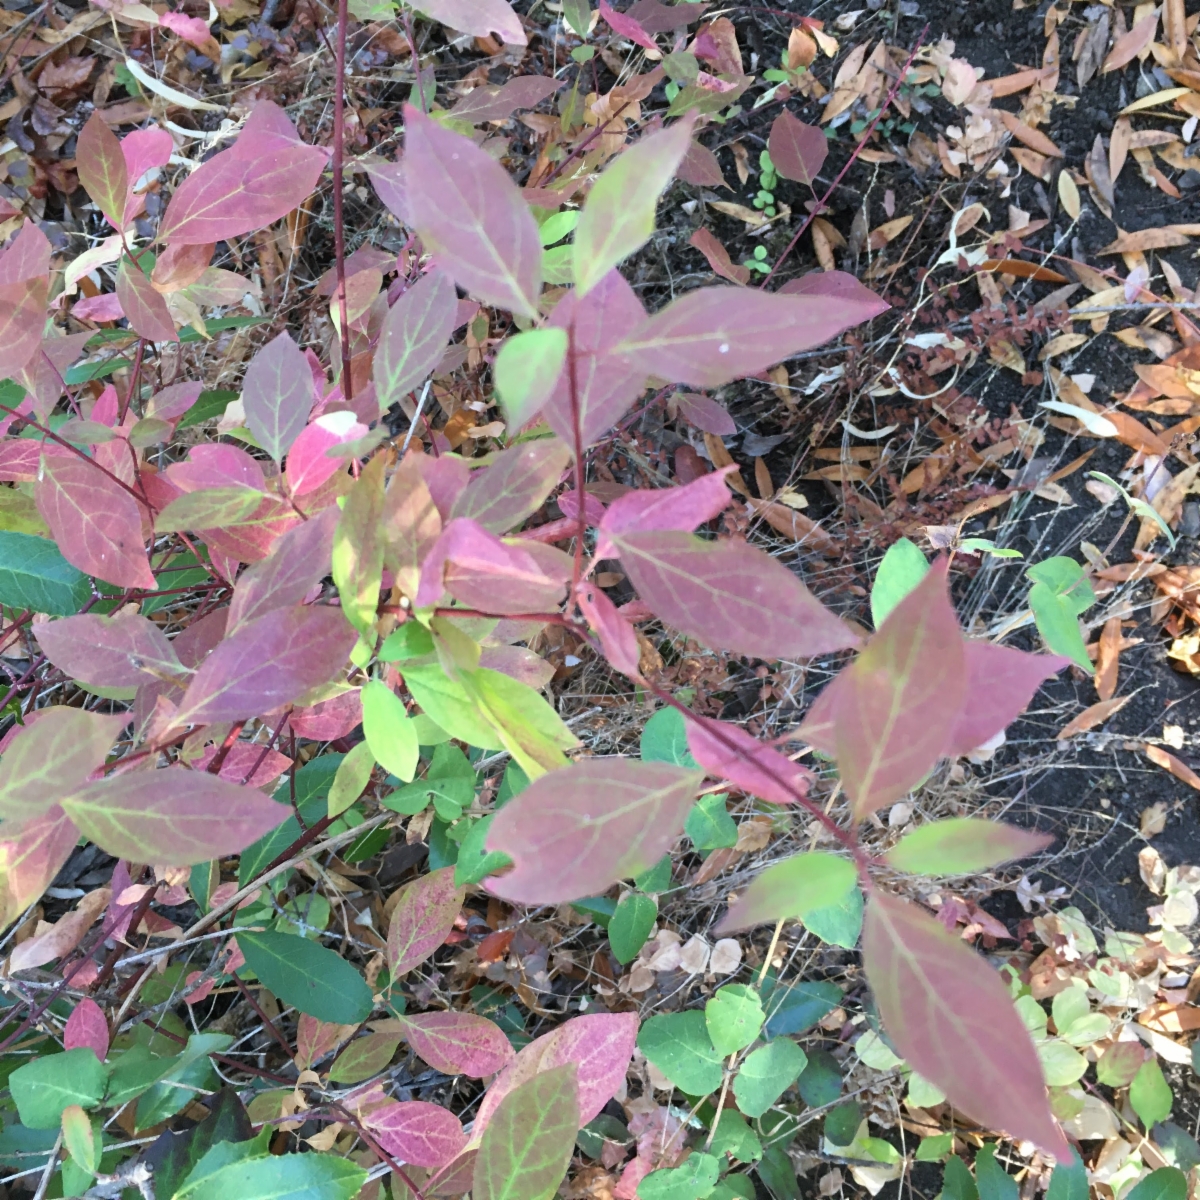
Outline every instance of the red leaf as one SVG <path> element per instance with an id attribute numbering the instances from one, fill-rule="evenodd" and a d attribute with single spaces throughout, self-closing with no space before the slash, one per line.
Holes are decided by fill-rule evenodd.
<path id="1" fill-rule="evenodd" d="M 388 930 L 387 947 L 388 962 L 393 978 L 397 978 L 426 960 L 444 943 L 461 911 L 467 890 L 454 885 L 455 867 L 449 866 L 432 872 L 416 880 L 405 888 L 392 914 Z"/>
<path id="2" fill-rule="evenodd" d="M 705 396 L 694 393 L 677 393 L 672 400 L 682 418 L 690 424 L 704 432 L 712 433 L 718 436 L 729 436 L 737 433 L 737 426 L 728 412 L 722 405 Z"/>
<path id="3" fill-rule="evenodd" d="M 552 489 L 557 486 L 571 459 L 571 451 L 558 438 L 543 438 L 532 442 L 520 443 L 500 452 L 486 469 L 473 471 L 466 488 L 456 497 L 450 512 L 451 518 L 469 518 L 490 532 L 502 534 L 514 528 L 539 509 Z"/>
<path id="4" fill-rule="evenodd" d="M 730 465 L 680 487 L 632 490 L 617 498 L 606 511 L 600 523 L 600 533 L 595 554 L 597 559 L 611 557 L 615 552 L 611 538 L 622 534 L 672 530 L 690 532 L 718 516 L 729 504 L 732 496 L 725 482 L 727 476 L 737 471 L 737 467 Z"/>
<path id="5" fill-rule="evenodd" d="M 416 1053 L 434 1069 L 450 1075 L 462 1074 L 472 1078 L 483 1078 L 499 1071 L 514 1057 L 514 1050 L 507 1037 L 497 1025 L 483 1017 L 473 1014 L 453 1010 L 442 1012 L 431 1012 L 401 1017 L 397 1024 L 405 1039 Z"/>
<path id="6" fill-rule="evenodd" d="M 294 527 L 279 538 L 268 557 L 250 566 L 238 579 L 229 608 L 227 631 L 231 634 L 249 622 L 271 611 L 300 604 L 314 586 L 329 574 L 333 534 L 338 518 L 338 507 L 332 506 L 315 517 Z"/>
<path id="7" fill-rule="evenodd" d="M 293 443 L 288 453 L 285 476 L 292 495 L 298 497 L 312 493 L 335 474 L 346 469 L 346 460 L 329 456 L 328 451 L 334 447 L 354 441 L 368 433 L 368 427 L 359 422 L 355 414 L 346 409 L 319 416 L 301 432 Z"/>
<path id="8" fill-rule="evenodd" d="M 167 386 L 153 395 L 147 403 L 146 416 L 171 421 L 178 420 L 196 403 L 203 388 L 203 384 L 199 382 L 184 382 Z"/>
<path id="9" fill-rule="evenodd" d="M 101 1063 L 106 1058 L 109 1046 L 109 1031 L 107 1021 L 101 1008 L 94 1000 L 85 997 L 77 1002 L 64 1027 L 63 1038 L 64 1050 L 86 1047 L 92 1049 Z"/>
<path id="10" fill-rule="evenodd" d="M 72 305 L 71 314 L 78 320 L 100 323 L 119 320 L 125 318 L 125 312 L 119 296 L 114 293 L 102 293 L 95 296 L 79 300 Z"/>
<path id="11" fill-rule="evenodd" d="M 46 276 L 49 271 L 52 248 L 46 236 L 35 224 L 27 220 L 17 235 L 0 255 L 0 284 L 12 284 Z"/>
<path id="12" fill-rule="evenodd" d="M 747 793 L 776 804 L 790 804 L 808 793 L 812 772 L 790 761 L 786 756 L 762 743 L 738 726 L 705 718 L 694 718 L 687 723 L 688 746 L 694 758 L 709 774 L 729 781 Z M 737 750 L 729 747 L 726 742 L 733 742 Z"/>
<path id="13" fill-rule="evenodd" d="M 186 866 L 237 853 L 281 824 L 291 811 L 254 788 L 237 786 L 214 775 L 174 766 L 161 770 L 124 773 L 84 787 L 63 801 L 63 808 L 85 836 L 111 855 L 133 861 Z"/>
<path id="14" fill-rule="evenodd" d="M 329 682 L 342 668 L 358 637 L 339 609 L 320 606 L 301 606 L 271 611 L 249 623 L 224 641 L 205 659 L 190 683 L 176 714 L 176 724 L 206 724 L 264 714 L 284 705 L 311 688 Z"/>
<path id="15" fill-rule="evenodd" d="M 738 285 L 747 285 L 750 277 L 750 269 L 744 266 L 736 266 L 732 261 L 728 251 L 722 243 L 706 228 L 700 228 L 694 232 L 688 243 L 703 254 L 709 265 L 716 274 Z"/>
<path id="16" fill-rule="evenodd" d="M 773 121 L 768 140 L 768 152 L 777 172 L 785 178 L 813 187 L 828 153 L 828 140 L 821 128 L 802 123 L 785 108 Z"/>
<path id="17" fill-rule="evenodd" d="M 537 227 L 518 189 L 502 166 L 470 140 L 443 127 L 408 104 L 404 107 L 405 151 L 403 162 L 407 204 L 411 223 L 439 264 L 466 291 L 478 300 L 529 317 L 536 317 L 542 278 L 542 251 Z"/>
<path id="18" fill-rule="evenodd" d="M 721 287 L 707 287 L 685 294 L 651 317 L 621 343 L 617 350 L 642 366 L 646 374 L 709 389 L 758 372 L 801 351 L 821 345 L 864 319 L 859 304 L 842 304 L 836 297 L 815 297 L 741 289 L 733 292 Z M 888 306 L 879 299 L 875 312 L 883 311 Z"/>
<path id="19" fill-rule="evenodd" d="M 503 851 L 516 861 L 510 873 L 489 880 L 487 886 L 497 896 L 524 904 L 556 903 L 602 892 L 618 880 L 639 874 L 659 861 L 682 831 L 701 773 L 660 763 L 644 763 L 621 758 L 581 761 L 539 777 L 495 814 L 486 843 L 489 850 Z"/>
<path id="20" fill-rule="evenodd" d="M 1070 660 L 1061 656 L 1033 654 L 988 642 L 966 640 L 964 646 L 967 675 L 967 690 L 946 754 L 950 756 L 963 755 L 984 744 L 1010 724 L 1026 707 L 1042 683 L 1070 664 Z"/>
<path id="21" fill-rule="evenodd" d="M 573 349 L 582 441 L 587 446 L 619 420 L 644 388 L 648 371 L 615 351 L 618 344 L 643 322 L 647 313 L 633 289 L 620 273 L 614 269 L 579 301 L 574 291 L 567 292 L 556 306 L 548 322 L 553 328 L 573 328 Z M 552 430 L 569 446 L 575 445 L 571 397 L 571 380 L 569 367 L 564 369 L 542 413 Z"/>
<path id="22" fill-rule="evenodd" d="M 580 581 L 576 593 L 580 610 L 599 639 L 606 659 L 615 669 L 632 678 L 640 678 L 640 653 L 636 635 L 631 624 L 622 617 L 610 598 L 598 587 L 586 581 Z"/>
<path id="23" fill-rule="evenodd" d="M 941 924 L 911 903 L 873 891 L 867 905 L 863 934 L 863 955 L 866 972 L 885 1029 L 898 1051 L 916 1071 L 944 1092 L 953 1105 L 988 1129 L 1002 1130 L 1016 1139 L 1028 1139 L 1063 1162 L 1071 1151 L 1051 1114 L 1041 1066 L 1031 1039 L 998 973 Z"/>
<path id="24" fill-rule="evenodd" d="M 129 184 L 126 160 L 119 140 L 96 110 L 81 130 L 76 143 L 76 167 L 80 182 L 90 197 L 113 227 L 118 230 L 124 229 L 124 215 Z"/>
<path id="25" fill-rule="evenodd" d="M 478 125 L 486 121 L 505 120 L 519 110 L 532 108 L 562 87 L 566 81 L 537 75 L 514 76 L 502 85 L 484 83 L 476 87 L 456 102 L 451 111 L 453 119 Z"/>
<path id="26" fill-rule="evenodd" d="M 0 841 L 0 927 L 7 927 L 44 893 L 77 846 L 79 833 L 74 824 L 57 804 L 45 811 L 20 822 L 6 821 L 3 827 L 5 834 Z"/>
<path id="27" fill-rule="evenodd" d="M 728 187 L 715 153 L 698 141 L 693 141 L 677 171 L 677 175 L 682 181 L 697 186 Z"/>
<path id="28" fill-rule="evenodd" d="M 967 669 L 962 637 L 948 593 L 946 560 L 935 563 L 919 585 L 895 607 L 853 664 L 840 675 L 833 714 L 836 752 L 839 773 L 857 820 L 898 799 L 919 783 L 947 750 L 967 692 Z"/>
<path id="29" fill-rule="evenodd" d="M 373 379 L 381 408 L 386 410 L 422 384 L 440 361 L 457 323 L 457 298 L 453 283 L 445 272 L 432 270 L 400 296 L 388 311 L 372 365 Z"/>
<path id="30" fill-rule="evenodd" d="M 26 438 L 10 438 L 0 442 L 0 480 L 8 482 L 34 482 L 37 478 L 42 455 L 64 457 L 71 453 L 54 443 L 44 443 Z"/>
<path id="31" fill-rule="evenodd" d="M 637 20 L 613 10 L 605 0 L 599 0 L 599 11 L 601 16 L 615 33 L 646 49 L 658 52 L 658 46 Z"/>
<path id="32" fill-rule="evenodd" d="M 472 1135 L 477 1136 L 491 1120 L 501 1101 L 515 1089 L 536 1075 L 570 1063 L 576 1065 L 580 1123 L 585 1124 L 594 1119 L 623 1084 L 636 1043 L 638 1020 L 636 1013 L 605 1014 L 599 1013 L 572 1018 L 524 1047 L 491 1085 L 480 1104 Z"/>
<path id="33" fill-rule="evenodd" d="M 329 700 L 307 707 L 294 710 L 289 716 L 289 724 L 298 737 L 321 741 L 333 740 L 347 735 L 362 722 L 361 692 L 357 689 L 351 689 Z"/>
<path id="34" fill-rule="evenodd" d="M 51 662 L 71 678 L 102 687 L 136 687 L 148 681 L 148 677 L 179 676 L 184 672 L 170 643 L 159 627 L 141 614 L 125 612 L 111 618 L 88 613 L 34 625 L 34 632 L 39 644 Z"/>
<path id="35" fill-rule="evenodd" d="M 32 222 L 26 222 L 17 236 L 0 256 L 0 342 L 5 348 L 4 371 L 15 375 L 34 359 L 41 345 L 49 294 L 48 273 L 51 247 L 46 237 Z"/>
<path id="36" fill-rule="evenodd" d="M 791 280 L 780 289 L 781 294 L 800 296 L 834 302 L 845 321 L 847 328 L 872 318 L 887 310 L 889 305 L 849 273 L 840 271 L 813 271 L 801 277 Z"/>
<path id="37" fill-rule="evenodd" d="M 303 202 L 313 191 L 328 160 L 324 150 L 303 144 L 284 111 L 269 101 L 259 101 L 233 145 L 205 162 L 176 189 L 160 225 L 160 240 L 171 243 L 210 244 L 245 234 L 273 223 Z"/>
<path id="38" fill-rule="evenodd" d="M 133 190 L 148 171 L 166 165 L 175 150 L 174 141 L 166 130 L 154 127 L 134 131 L 121 140 L 120 147 L 126 164 L 127 188 L 124 206 L 124 223 L 126 228 L 145 205 L 145 195 L 135 195 Z"/>
<path id="39" fill-rule="evenodd" d="M 132 329 L 141 337 L 153 342 L 177 342 L 179 338 L 165 299 L 153 286 L 149 278 L 127 258 L 121 258 L 116 284 L 116 295 Z"/>
<path id="40" fill-rule="evenodd" d="M 228 751 L 217 774 L 221 779 L 259 789 L 265 788 L 277 780 L 292 764 L 292 759 L 274 749 L 247 742 L 236 742 Z M 206 771 L 219 752 L 219 747 L 211 743 L 192 765 L 195 771 Z"/>
<path id="41" fill-rule="evenodd" d="M 285 330 L 263 347 L 252 359 L 245 373 L 242 396 L 247 425 L 257 442 L 278 464 L 304 429 L 315 400 L 312 376 L 307 359 Z"/>
<path id="42" fill-rule="evenodd" d="M 142 540 L 141 509 L 132 494 L 90 462 L 76 456 L 44 455 L 35 493 L 37 507 L 65 558 L 81 571 L 122 588 L 155 589 L 156 585 Z"/>
<path id="43" fill-rule="evenodd" d="M 623 565 L 643 601 L 667 623 L 713 647 L 772 660 L 784 657 L 808 657 L 855 645 L 858 636 L 834 614 L 822 605 L 786 567 L 760 550 L 739 541 L 708 542 L 682 531 L 620 534 L 613 539 Z"/>
<path id="44" fill-rule="evenodd" d="M 387 1152 L 404 1162 L 427 1168 L 439 1167 L 451 1161 L 465 1148 L 469 1139 L 457 1118 L 446 1109 L 438 1105 L 421 1101 L 393 1101 L 367 1110 L 361 1117 L 363 1123 Z"/>

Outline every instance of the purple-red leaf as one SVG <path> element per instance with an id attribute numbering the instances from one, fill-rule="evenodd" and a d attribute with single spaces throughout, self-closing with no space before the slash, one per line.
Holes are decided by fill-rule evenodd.
<path id="1" fill-rule="evenodd" d="M 525 904 L 557 903 L 603 892 L 618 880 L 639 874 L 660 860 L 681 832 L 701 776 L 699 772 L 660 763 L 644 763 L 622 758 L 583 760 L 541 776 L 495 814 L 486 842 L 487 849 L 505 852 L 516 862 L 510 873 L 488 880 L 489 891 L 506 899 Z"/>
<path id="2" fill-rule="evenodd" d="M 454 883 L 455 867 L 449 866 L 432 872 L 414 881 L 405 888 L 391 916 L 387 940 L 387 956 L 392 977 L 397 978 L 426 960 L 445 942 L 462 908 L 466 893 L 465 888 L 457 888 Z"/>
<path id="3" fill-rule="evenodd" d="M 636 1013 L 605 1014 L 597 1013 L 573 1018 L 525 1046 L 494 1081 L 481 1102 L 474 1129 L 477 1134 L 489 1124 L 501 1101 L 515 1089 L 538 1074 L 573 1063 L 577 1070 L 579 1118 L 582 1125 L 595 1118 L 624 1082 L 636 1043 L 638 1021 Z"/>
<path id="4" fill-rule="evenodd" d="M 88 996 L 78 1001 L 67 1020 L 63 1034 L 63 1046 L 66 1051 L 81 1047 L 91 1048 L 101 1062 L 107 1057 L 110 1038 L 108 1024 L 101 1007 Z"/>
<path id="5" fill-rule="evenodd" d="M 431 1012 L 401 1017 L 395 1024 L 415 1053 L 436 1070 L 451 1075 L 462 1074 L 472 1078 L 483 1078 L 499 1071 L 514 1057 L 513 1047 L 499 1026 L 481 1016 L 455 1010 L 440 1012 Z"/>
<path id="6" fill-rule="evenodd" d="M 335 447 L 349 443 L 367 435 L 368 427 L 360 422 L 354 414 L 346 409 L 320 415 L 301 432 L 293 443 L 288 453 L 285 476 L 289 488 L 294 498 L 306 495 L 314 491 L 346 466 L 345 460 L 330 456 L 328 452 Z"/>
<path id="7" fill-rule="evenodd" d="M 0 840 L 0 927 L 7 927 L 44 893 L 77 846 L 79 833 L 73 822 L 57 804 L 28 819 L 8 821 L 3 825 L 4 835 Z"/>
<path id="8" fill-rule="evenodd" d="M 807 795 L 812 772 L 790 761 L 786 756 L 762 743 L 738 726 L 706 718 L 694 718 L 687 723 L 688 746 L 694 758 L 709 774 L 729 781 L 747 793 L 776 804 L 790 804 Z"/>
<path id="9" fill-rule="evenodd" d="M 570 461 L 571 453 L 566 444 L 556 438 L 544 438 L 519 444 L 500 452 L 486 469 L 475 471 L 466 487 L 456 498 L 450 513 L 451 518 L 469 518 L 493 533 L 502 534 L 514 528 L 539 509 L 551 491 L 559 482 Z"/>
<path id="10" fill-rule="evenodd" d="M 910 902 L 873 891 L 867 904 L 863 934 L 863 955 L 866 972 L 885 1029 L 899 1054 L 922 1076 L 946 1094 L 952 1105 L 988 1129 L 1002 1130 L 1016 1139 L 1028 1139 L 1063 1162 L 1069 1157 L 1070 1149 L 1050 1110 L 1043 1073 L 1034 1045 L 998 973 L 960 939 Z"/>
<path id="11" fill-rule="evenodd" d="M 605 658 L 615 669 L 632 678 L 640 678 L 640 651 L 636 635 L 631 624 L 622 617 L 613 602 L 598 586 L 581 580 L 576 591 L 577 600 L 581 611 L 600 641 Z"/>
<path id="12" fill-rule="evenodd" d="M 127 188 L 123 210 L 124 228 L 128 226 L 145 206 L 145 194 L 134 194 L 134 189 L 148 171 L 166 165 L 175 150 L 174 142 L 170 134 L 164 129 L 153 126 L 133 131 L 120 141 L 120 147 L 126 168 Z"/>
<path id="13" fill-rule="evenodd" d="M 645 309 L 633 289 L 618 271 L 612 270 L 580 300 L 574 291 L 567 292 L 555 307 L 548 324 L 565 329 L 573 327 L 574 383 L 578 399 L 582 440 L 585 447 L 618 422 L 644 388 L 648 370 L 617 352 L 616 346 L 645 320 Z M 552 430 L 568 445 L 574 446 L 570 359 L 542 413 Z"/>
<path id="14" fill-rule="evenodd" d="M 233 145 L 205 162 L 183 182 L 171 199 L 158 231 L 162 241 L 179 244 L 210 244 L 245 234 L 269 225 L 302 203 L 313 191 L 328 160 L 324 150 L 303 144 L 283 110 L 269 101 L 258 102 Z"/>
<path id="15" fill-rule="evenodd" d="M 658 52 L 658 46 L 636 19 L 613 10 L 606 0 L 600 0 L 599 7 L 600 15 L 615 33 L 646 49 Z"/>
<path id="16" fill-rule="evenodd" d="M 494 31 L 505 44 L 512 46 L 526 46 L 527 40 L 521 21 L 507 0 L 425 0 L 421 12 L 457 31 L 477 37 L 485 37 Z"/>
<path id="17" fill-rule="evenodd" d="M 462 288 L 481 301 L 534 319 L 542 280 L 542 250 L 537 226 L 516 185 L 498 162 L 464 136 L 446 129 L 409 104 L 404 107 L 405 138 L 404 171 L 409 219 L 429 251 Z"/>
<path id="18" fill-rule="evenodd" d="M 760 550 L 740 541 L 705 541 L 684 531 L 618 534 L 612 538 L 627 573 L 645 603 L 667 623 L 712 647 L 772 660 L 788 657 L 807 657 L 853 646 L 859 640 L 851 628 L 816 599 L 785 566 Z"/>
<path id="19" fill-rule="evenodd" d="M 967 673 L 967 689 L 961 710 L 954 724 L 952 737 L 946 751 L 949 756 L 963 755 L 985 744 L 1014 720 L 1026 707 L 1042 683 L 1070 664 L 1070 660 L 1061 656 L 1033 654 L 988 642 L 967 640 L 964 647 Z"/>
<path id="20" fill-rule="evenodd" d="M 160 770 L 127 773 L 87 785 L 62 801 L 63 809 L 85 836 L 107 853 L 133 861 L 186 866 L 237 853 L 278 826 L 289 814 L 289 809 L 255 789 L 232 784 L 211 774 L 173 766 Z"/>
<path id="21" fill-rule="evenodd" d="M 803 276 L 790 281 L 780 288 L 780 294 L 800 296 L 825 301 L 833 301 L 846 324 L 846 328 L 870 319 L 886 310 L 890 306 L 851 274 L 843 271 L 811 271 Z"/>
<path id="22" fill-rule="evenodd" d="M 88 613 L 34 625 L 34 631 L 39 644 L 51 662 L 70 677 L 96 686 L 121 688 L 138 686 L 149 681 L 148 677 L 162 678 L 182 675 L 183 668 L 165 635 L 153 622 L 137 613 L 123 612 L 112 618 Z"/>
<path id="23" fill-rule="evenodd" d="M 729 504 L 732 496 L 724 479 L 738 469 L 731 465 L 710 473 L 682 487 L 632 490 L 617 498 L 605 512 L 599 526 L 601 534 L 596 549 L 596 559 L 611 557 L 614 552 L 611 537 L 621 534 L 670 530 L 691 532 L 719 515 Z"/>
<path id="24" fill-rule="evenodd" d="M 457 1118 L 445 1108 L 428 1102 L 388 1100 L 385 1104 L 370 1108 L 361 1115 L 362 1122 L 388 1153 L 403 1162 L 426 1168 L 437 1168 L 453 1160 L 465 1147 L 469 1139 Z"/>
<path id="25" fill-rule="evenodd" d="M 946 561 L 935 562 L 919 585 L 895 607 L 855 661 L 839 677 L 833 712 L 835 754 L 841 779 L 858 820 L 900 798 L 919 783 L 946 752 L 966 694 L 967 670 L 962 638 L 948 591 Z"/>
<path id="26" fill-rule="evenodd" d="M 763 292 L 757 289 L 730 290 L 719 286 L 702 288 L 682 296 L 651 317 L 623 340 L 615 350 L 631 359 L 648 374 L 697 387 L 712 388 L 758 372 L 797 353 L 821 345 L 864 319 L 862 304 L 842 304 L 838 298 Z M 884 311 L 888 304 L 877 299 L 875 313 Z"/>
<path id="27" fill-rule="evenodd" d="M 293 700 L 309 689 L 330 681 L 342 668 L 358 637 L 338 608 L 316 606 L 300 606 L 274 610 L 246 624 L 217 647 L 202 663 L 183 697 L 176 715 L 176 724 L 204 724 L 265 714 Z"/>
<path id="28" fill-rule="evenodd" d="M 420 385 L 440 361 L 457 323 L 457 298 L 453 283 L 445 272 L 433 269 L 397 299 L 388 311 L 373 362 L 373 379 L 381 409 L 386 410 Z"/>
<path id="29" fill-rule="evenodd" d="M 476 87 L 456 102 L 451 111 L 452 119 L 476 124 L 496 120 L 505 120 L 518 110 L 532 108 L 562 87 L 566 81 L 540 75 L 514 76 L 502 85 L 484 83 Z"/>
<path id="30" fill-rule="evenodd" d="M 156 584 L 142 540 L 141 507 L 130 492 L 88 460 L 73 456 L 43 455 L 35 495 L 37 506 L 65 558 L 79 570 L 122 588 L 155 589 Z"/>
<path id="31" fill-rule="evenodd" d="M 260 445 L 278 464 L 304 429 L 315 400 L 312 375 L 307 358 L 285 330 L 260 349 L 246 369 L 242 395 L 247 427 Z"/>
<path id="32" fill-rule="evenodd" d="M 126 160 L 120 141 L 96 110 L 80 131 L 76 144 L 76 167 L 80 182 L 92 200 L 115 229 L 120 230 L 124 227 L 124 215 L 129 184 Z"/>
<path id="33" fill-rule="evenodd" d="M 141 337 L 153 342 L 177 342 L 179 338 L 164 297 L 155 289 L 150 280 L 139 267 L 125 257 L 120 262 L 116 284 L 116 295 L 132 329 Z"/>
<path id="34" fill-rule="evenodd" d="M 828 140 L 821 128 L 803 123 L 784 108 L 774 121 L 769 134 L 768 151 L 777 172 L 785 178 L 813 187 L 828 153 Z"/>
<path id="35" fill-rule="evenodd" d="M 4 348 L 4 371 L 15 376 L 36 357 L 41 347 L 49 294 L 48 272 L 51 249 L 48 239 L 32 222 L 26 222 L 17 236 L 0 257 L 0 343 Z"/>

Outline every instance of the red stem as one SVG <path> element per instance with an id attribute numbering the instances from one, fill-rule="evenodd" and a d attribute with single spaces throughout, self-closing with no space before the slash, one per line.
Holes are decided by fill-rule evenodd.
<path id="1" fill-rule="evenodd" d="M 348 13 L 348 0 L 338 0 L 335 60 L 333 155 L 332 160 L 334 220 L 337 291 L 340 323 L 342 394 L 348 401 L 352 391 L 350 340 L 346 294 L 343 185 L 344 145 L 344 102 Z"/>

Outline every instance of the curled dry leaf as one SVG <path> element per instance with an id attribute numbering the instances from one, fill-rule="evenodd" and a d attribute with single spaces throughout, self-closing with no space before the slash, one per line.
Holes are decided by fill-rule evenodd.
<path id="1" fill-rule="evenodd" d="M 1132 699 L 1132 695 L 1099 701 L 1085 709 L 1063 727 L 1056 736 L 1058 740 L 1064 740 L 1089 731 L 1102 724 L 1116 714 Z"/>

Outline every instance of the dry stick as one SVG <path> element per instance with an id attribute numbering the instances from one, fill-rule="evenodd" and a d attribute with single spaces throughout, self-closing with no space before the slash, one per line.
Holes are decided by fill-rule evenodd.
<path id="1" fill-rule="evenodd" d="M 813 220 L 827 210 L 827 202 L 858 158 L 882 117 L 889 107 L 906 79 L 909 68 L 922 47 L 929 28 L 928 23 L 922 31 L 899 74 L 878 112 L 864 131 L 851 156 L 830 185 L 825 194 L 803 222 L 760 286 L 765 287 L 794 248 Z"/>
<path id="2" fill-rule="evenodd" d="M 348 9 L 348 0 L 338 0 L 335 61 L 333 156 L 332 160 L 335 252 L 342 368 L 342 395 L 349 401 L 352 391 L 350 340 L 346 294 L 344 221 L 343 202 L 344 126 L 344 103 Z"/>

